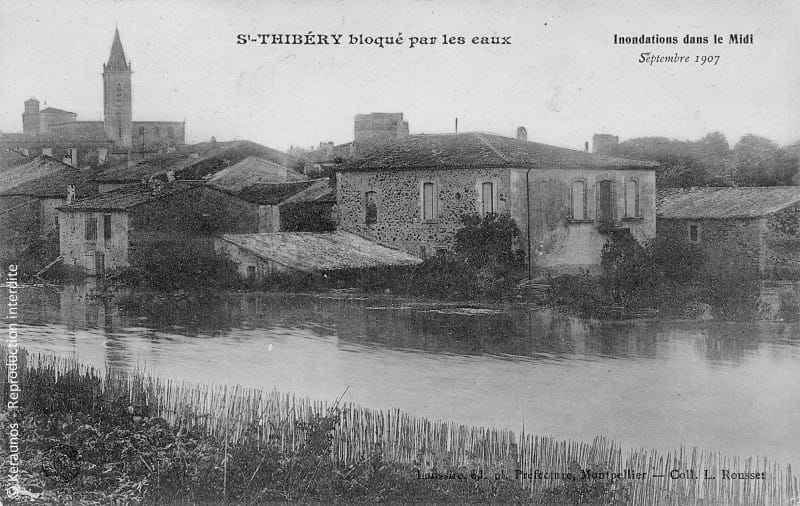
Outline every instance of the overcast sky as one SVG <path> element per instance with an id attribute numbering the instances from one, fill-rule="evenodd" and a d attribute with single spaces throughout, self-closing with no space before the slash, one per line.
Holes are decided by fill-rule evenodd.
<path id="1" fill-rule="evenodd" d="M 663 0 L 658 2 L 548 1 L 240 1 L 61 0 L 57 2 L 0 0 L 0 131 L 21 131 L 22 102 L 33 95 L 49 105 L 78 113 L 78 120 L 102 120 L 102 63 L 107 60 L 116 23 L 133 70 L 133 120 L 187 120 L 187 141 L 249 139 L 280 149 L 331 140 L 339 144 L 353 139 L 353 115 L 371 112 L 404 112 L 412 133 L 452 132 L 458 116 L 460 131 L 482 131 L 512 135 L 519 124 L 528 127 L 529 139 L 578 149 L 595 133 L 612 133 L 624 138 L 652 135 L 694 140 L 713 130 L 721 130 L 732 144 L 744 133 L 763 135 L 784 144 L 800 140 L 800 2 L 739 0 L 702 2 Z M 237 33 L 306 33 L 344 35 L 342 46 L 236 45 Z M 724 36 L 725 44 L 678 45 L 614 45 L 613 35 L 636 36 Z M 348 33 L 395 37 L 401 31 L 405 39 L 403 46 L 354 46 L 347 44 Z M 640 52 L 690 56 L 692 64 L 638 64 Z M 474 35 L 510 37 L 511 45 L 483 46 L 470 43 Z M 753 45 L 728 45 L 729 33 L 754 34 Z M 409 36 L 437 36 L 436 44 L 409 48 Z M 465 45 L 441 45 L 443 33 L 466 37 Z M 694 64 L 697 55 L 721 56 L 716 66 Z"/>

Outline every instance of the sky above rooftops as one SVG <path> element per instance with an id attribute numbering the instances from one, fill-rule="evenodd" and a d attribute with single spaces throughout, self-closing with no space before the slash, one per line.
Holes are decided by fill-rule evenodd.
<path id="1" fill-rule="evenodd" d="M 275 2 L 200 0 L 146 1 L 142 0 L 45 2 L 0 0 L 0 66 L 5 74 L 0 92 L 0 131 L 20 132 L 23 101 L 33 96 L 49 106 L 76 112 L 79 120 L 102 120 L 102 65 L 108 58 L 116 24 L 133 71 L 133 120 L 187 121 L 187 141 L 247 139 L 285 151 L 291 144 L 306 147 L 325 141 L 345 143 L 353 139 L 353 118 L 356 113 L 403 112 L 412 133 L 451 133 L 457 116 L 460 131 L 482 131 L 512 136 L 519 125 L 527 126 L 529 140 L 578 149 L 595 133 L 612 133 L 624 138 L 655 135 L 694 140 L 711 131 L 721 130 L 732 144 L 746 132 L 766 136 L 784 145 L 800 138 L 800 3 L 793 0 L 754 2 L 747 0 L 696 2 L 677 0 L 653 2 L 525 1 L 399 1 L 391 2 L 333 1 Z M 401 31 L 406 40 L 403 46 L 315 46 L 236 44 L 237 33 L 317 34 L 359 34 L 394 37 Z M 614 45 L 614 35 L 709 36 L 724 35 L 725 45 Z M 720 55 L 717 66 L 691 64 L 640 64 L 639 54 L 648 51 L 665 55 Z M 511 45 L 489 46 L 471 45 L 473 35 L 511 36 Z M 727 43 L 729 33 L 754 34 L 754 44 L 734 46 Z M 408 36 L 438 36 L 437 44 L 408 48 Z M 468 37 L 465 45 L 441 45 L 444 34 Z"/>

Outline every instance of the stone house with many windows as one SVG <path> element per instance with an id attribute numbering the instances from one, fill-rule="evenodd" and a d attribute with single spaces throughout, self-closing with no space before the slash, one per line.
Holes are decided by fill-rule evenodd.
<path id="1" fill-rule="evenodd" d="M 384 145 L 337 171 L 337 201 L 340 229 L 422 256 L 434 254 L 452 248 L 455 234 L 462 226 L 461 217 L 466 214 L 509 213 L 521 230 L 521 245 L 534 266 L 562 270 L 599 270 L 602 246 L 613 234 L 630 233 L 640 242 L 655 237 L 655 164 L 566 149 L 528 141 L 481 133 L 415 135 Z"/>
<path id="2" fill-rule="evenodd" d="M 700 248 L 705 255 L 705 271 L 714 275 L 747 275 L 780 279 L 797 279 L 800 275 L 800 186 L 778 187 L 737 187 L 666 188 L 658 190 L 657 209 L 657 235 Z"/>

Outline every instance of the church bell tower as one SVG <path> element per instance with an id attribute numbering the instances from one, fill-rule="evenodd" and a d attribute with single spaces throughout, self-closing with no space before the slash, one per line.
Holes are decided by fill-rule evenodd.
<path id="1" fill-rule="evenodd" d="M 118 30 L 116 30 L 108 62 L 103 66 L 104 128 L 105 132 L 115 143 L 119 147 L 131 148 L 132 140 L 132 115 L 131 64 L 126 60 Z"/>

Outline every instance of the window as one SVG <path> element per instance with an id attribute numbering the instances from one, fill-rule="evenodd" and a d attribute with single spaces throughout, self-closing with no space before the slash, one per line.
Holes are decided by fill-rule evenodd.
<path id="1" fill-rule="evenodd" d="M 144 138 L 145 134 L 145 128 L 143 127 L 139 127 L 139 136 L 140 138 Z"/>
<path id="2" fill-rule="evenodd" d="M 378 209 L 377 204 L 377 196 L 376 192 L 372 191 L 368 191 L 365 195 L 365 224 L 374 224 L 377 220 Z"/>
<path id="3" fill-rule="evenodd" d="M 422 216 L 424 221 L 434 221 L 438 219 L 435 192 L 435 184 L 432 182 L 425 182 L 422 186 Z"/>
<path id="4" fill-rule="evenodd" d="M 169 138 L 173 138 L 175 134 L 174 133 L 174 128 L 171 126 L 167 128 L 167 135 Z"/>
<path id="5" fill-rule="evenodd" d="M 494 184 L 490 182 L 484 182 L 481 186 L 481 215 L 484 216 L 490 214 L 495 213 L 494 196 Z"/>
<path id="6" fill-rule="evenodd" d="M 122 87 L 121 83 L 117 83 L 116 88 L 116 102 L 117 106 L 122 104 Z"/>
<path id="7" fill-rule="evenodd" d="M 571 218 L 574 220 L 587 220 L 586 203 L 586 182 L 582 180 L 578 180 L 572 182 L 571 189 Z"/>
<path id="8" fill-rule="evenodd" d="M 109 241 L 111 238 L 112 233 L 111 220 L 111 214 L 105 214 L 103 218 L 103 232 L 104 240 Z"/>
<path id="9" fill-rule="evenodd" d="M 57 232 L 59 228 L 59 222 L 58 217 L 56 214 L 53 218 L 54 227 Z"/>
<path id="10" fill-rule="evenodd" d="M 85 239 L 88 241 L 95 241 L 97 238 L 97 218 L 86 218 L 85 223 Z"/>
<path id="11" fill-rule="evenodd" d="M 688 226 L 688 238 L 690 243 L 694 244 L 698 244 L 700 241 L 700 229 L 699 224 L 694 223 L 690 223 Z"/>
<path id="12" fill-rule="evenodd" d="M 597 221 L 601 227 L 612 227 L 614 222 L 614 190 L 612 180 L 601 180 L 597 186 L 597 198 L 596 217 Z"/>
<path id="13" fill-rule="evenodd" d="M 250 265 L 251 266 L 247 266 L 247 277 L 250 279 L 254 279 L 256 275 L 256 266 Z"/>
<path id="14" fill-rule="evenodd" d="M 154 126 L 154 137 L 159 138 L 160 136 L 160 129 L 157 125 L 155 128 Z"/>
<path id="15" fill-rule="evenodd" d="M 625 214 L 626 218 L 636 218 L 640 217 L 639 196 L 639 182 L 635 179 L 630 179 L 625 182 Z"/>

